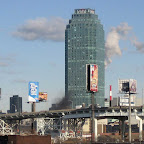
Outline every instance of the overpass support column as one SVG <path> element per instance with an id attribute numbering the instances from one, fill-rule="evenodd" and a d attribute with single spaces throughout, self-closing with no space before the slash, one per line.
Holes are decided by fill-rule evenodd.
<path id="1" fill-rule="evenodd" d="M 97 119 L 95 117 L 94 121 L 95 125 L 94 123 L 95 127 L 94 125 L 95 129 L 94 133 L 95 135 L 95 140 L 97 143 L 97 134 L 98 136 L 97 132 L 98 134 L 97 127 Z"/>
<path id="2" fill-rule="evenodd" d="M 77 119 L 74 119 L 74 136 L 77 137 Z"/>
<path id="3" fill-rule="evenodd" d="M 141 118 L 138 116 L 136 116 L 136 119 L 139 120 L 139 141 L 142 141 L 143 137 L 142 139 L 142 118 Z"/>
<path id="4" fill-rule="evenodd" d="M 68 131 L 68 119 L 64 119 L 64 128 L 62 128 L 66 131 Z"/>
<path id="5" fill-rule="evenodd" d="M 69 127 L 68 123 L 68 119 L 64 119 L 66 118 L 62 119 L 63 123 L 62 125 L 62 129 L 60 130 L 64 130 L 64 131 L 60 133 L 60 138 L 62 138 L 67 139 L 68 133 L 68 127 Z"/>
<path id="6" fill-rule="evenodd" d="M 34 126 L 34 118 L 32 118 L 31 129 L 31 133 L 34 134 L 35 133 Z M 36 103 L 34 101 L 31 106 L 32 112 L 35 112 L 36 110 Z"/>
<path id="7" fill-rule="evenodd" d="M 125 118 L 122 118 L 121 120 L 122 124 L 122 128 L 121 131 L 122 129 L 121 133 L 121 137 L 124 142 L 125 134 Z"/>

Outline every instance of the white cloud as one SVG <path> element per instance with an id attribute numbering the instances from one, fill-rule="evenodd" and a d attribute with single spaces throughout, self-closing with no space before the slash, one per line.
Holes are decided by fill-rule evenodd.
<path id="1" fill-rule="evenodd" d="M 10 69 L 6 70 L 0 70 L 0 73 L 11 75 L 16 75 L 21 74 L 21 72 L 9 70 Z"/>
<path id="2" fill-rule="evenodd" d="M 45 18 L 38 18 L 34 20 L 30 20 L 26 21 L 26 23 L 18 28 L 14 33 L 13 31 L 13 36 L 21 38 L 25 40 L 45 40 L 60 41 L 64 41 L 65 36 L 66 20 L 59 17 L 57 17 L 49 19 Z"/>
<path id="3" fill-rule="evenodd" d="M 0 67 L 5 67 L 9 66 L 9 64 L 5 62 L 0 62 Z"/>
<path id="4" fill-rule="evenodd" d="M 19 79 L 15 79 L 17 80 L 13 80 L 13 82 L 18 83 L 28 83 L 28 81 L 27 80 Z"/>
<path id="5" fill-rule="evenodd" d="M 13 55 L 8 55 L 10 56 L 0 56 L 0 67 L 6 67 L 10 65 L 15 62 L 15 59 Z"/>
<path id="6" fill-rule="evenodd" d="M 52 67 L 56 67 L 58 65 L 54 62 L 49 62 L 48 64 Z"/>

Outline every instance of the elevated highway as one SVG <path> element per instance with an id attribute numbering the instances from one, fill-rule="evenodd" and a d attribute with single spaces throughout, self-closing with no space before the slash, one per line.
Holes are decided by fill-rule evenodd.
<path id="1" fill-rule="evenodd" d="M 104 118 L 112 118 L 116 119 L 120 117 L 128 117 L 129 111 L 129 107 L 108 107 L 110 108 L 104 107 L 100 107 L 102 108 L 95 108 L 95 118 L 99 119 Z M 64 115 L 64 118 L 70 119 L 71 118 L 90 118 L 91 116 L 91 108 L 84 108 L 82 109 L 78 109 L 70 111 L 68 114 Z M 137 116 L 135 115 L 142 117 L 144 117 L 144 109 L 142 107 L 138 107 L 134 106 L 135 107 L 131 107 L 131 116 Z"/>
<path id="2" fill-rule="evenodd" d="M 76 132 L 76 129 L 79 127 L 81 130 L 86 118 L 91 118 L 91 108 L 82 108 L 80 109 L 73 109 L 53 110 L 48 111 L 32 112 L 17 113 L 9 114 L 1 114 L 0 117 L 1 120 L 9 120 L 7 121 L 18 120 L 34 118 L 39 118 L 43 119 L 43 123 L 42 121 L 38 119 L 39 123 L 39 129 L 38 127 L 39 131 L 43 125 L 43 131 L 45 131 L 44 128 L 49 127 L 54 130 L 57 126 L 57 130 L 63 129 L 66 131 L 70 130 L 68 129 L 74 129 L 72 130 Z M 94 108 L 95 126 L 95 139 L 97 139 L 97 120 L 100 119 L 111 118 L 118 119 L 121 121 L 122 125 L 122 138 L 124 139 L 125 124 L 125 120 L 127 120 L 129 115 L 129 107 L 108 107 L 110 108 L 105 107 L 101 107 L 101 108 L 96 107 Z M 136 107 L 131 107 L 131 116 L 136 118 L 139 122 L 139 128 L 140 140 L 142 140 L 142 121 L 144 118 L 144 111 L 143 107 L 138 107 L 134 106 Z M 59 119 L 59 121 L 57 120 L 55 119 Z"/>
<path id="3" fill-rule="evenodd" d="M 65 109 L 63 110 L 57 110 L 47 111 L 33 112 L 29 112 L 17 113 L 1 114 L 0 115 L 0 119 L 5 120 L 19 120 L 33 118 L 43 118 L 47 117 L 52 118 L 58 118 L 64 116 L 62 115 L 66 115 L 68 114 L 75 109 Z"/>
<path id="4" fill-rule="evenodd" d="M 90 118 L 91 116 L 91 108 L 83 108 L 79 109 L 71 109 L 53 110 L 48 111 L 32 112 L 15 113 L 7 114 L 0 114 L 0 119 L 5 120 L 19 120 L 31 118 L 42 118 L 46 117 L 53 118 L 57 118 L 62 117 L 66 119 L 79 118 Z M 95 108 L 95 118 L 101 119 L 102 118 L 113 118 L 124 117 L 128 117 L 129 108 L 127 107 L 108 107 L 110 108 L 104 107 L 100 107 L 102 108 Z M 131 108 L 131 112 L 132 116 L 136 116 L 136 115 L 140 117 L 144 117 L 144 109 L 141 107 L 136 107 L 136 106 Z"/>

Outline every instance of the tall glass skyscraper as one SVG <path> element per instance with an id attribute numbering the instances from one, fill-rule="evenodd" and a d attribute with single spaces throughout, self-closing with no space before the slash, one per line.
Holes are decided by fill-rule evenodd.
<path id="1" fill-rule="evenodd" d="M 105 89 L 104 91 L 105 85 L 105 80 L 104 76 L 105 70 L 104 61 L 105 57 L 104 36 L 104 32 L 103 27 L 99 20 L 97 15 L 95 14 L 95 10 L 89 9 L 76 9 L 72 17 L 69 21 L 69 23 L 66 27 L 65 34 L 65 96 L 70 102 L 73 108 L 78 105 L 80 105 L 84 102 L 87 107 L 91 104 L 91 93 L 88 93 L 86 89 L 86 64 L 97 64 L 98 66 L 98 91 L 95 95 L 95 103 L 100 104 L 98 105 L 104 106 L 104 99 Z"/>

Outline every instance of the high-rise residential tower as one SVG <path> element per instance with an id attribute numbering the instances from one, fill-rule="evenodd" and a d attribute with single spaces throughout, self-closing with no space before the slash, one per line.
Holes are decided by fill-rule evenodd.
<path id="1" fill-rule="evenodd" d="M 15 95 L 12 97 L 10 97 L 10 113 L 13 113 L 20 112 L 21 114 L 22 110 L 22 97 L 17 96 L 19 95 Z"/>
<path id="2" fill-rule="evenodd" d="M 98 66 L 98 91 L 95 95 L 95 103 L 99 104 L 100 106 L 104 106 L 105 82 L 105 76 L 104 78 L 105 70 L 104 61 L 105 57 L 104 36 L 104 32 L 103 27 L 99 20 L 97 15 L 95 14 L 95 10 L 89 9 L 76 9 L 72 17 L 69 21 L 69 23 L 66 27 L 65 34 L 65 97 L 70 101 L 73 108 L 78 105 L 80 105 L 84 102 L 87 107 L 91 104 L 91 94 L 87 92 L 86 87 L 86 64 L 97 64 Z"/>

